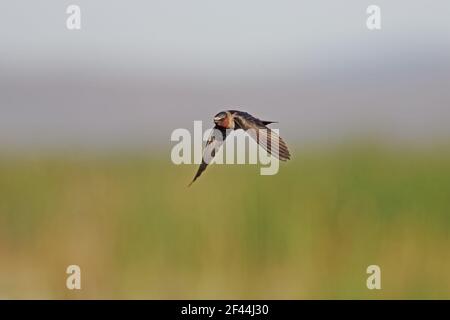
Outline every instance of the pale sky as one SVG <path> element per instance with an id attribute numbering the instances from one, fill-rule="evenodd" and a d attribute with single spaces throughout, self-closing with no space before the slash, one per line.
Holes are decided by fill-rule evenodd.
<path id="1" fill-rule="evenodd" d="M 302 142 L 322 138 L 327 139 L 344 134 L 375 133 L 379 135 L 416 138 L 426 136 L 450 137 L 450 18 L 450 2 L 446 0 L 348 1 L 316 0 L 312 1 L 210 0 L 174 1 L 49 0 L 30 1 L 2 1 L 0 8 L 0 144 L 10 145 L 69 144 L 131 144 L 168 142 L 170 132 L 177 127 L 190 127 L 193 120 L 210 120 L 214 114 L 223 109 L 240 106 L 254 115 L 281 121 L 279 127 L 290 139 Z M 67 31 L 65 10 L 70 3 L 81 6 L 82 30 Z M 381 7 L 382 28 L 379 32 L 366 29 L 366 7 L 374 3 Z"/>

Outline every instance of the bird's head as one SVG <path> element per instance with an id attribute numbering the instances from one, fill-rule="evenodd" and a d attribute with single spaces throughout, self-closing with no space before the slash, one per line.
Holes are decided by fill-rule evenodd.
<path id="1" fill-rule="evenodd" d="M 220 125 L 227 117 L 227 113 L 225 112 L 221 112 L 217 114 L 216 114 L 214 118 L 214 122 L 216 125 Z"/>

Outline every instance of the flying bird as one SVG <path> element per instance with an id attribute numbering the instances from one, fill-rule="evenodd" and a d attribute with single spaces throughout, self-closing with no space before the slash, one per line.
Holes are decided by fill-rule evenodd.
<path id="1" fill-rule="evenodd" d="M 235 110 L 228 110 L 217 113 L 214 118 L 215 125 L 212 133 L 206 144 L 201 163 L 195 176 L 189 186 L 205 171 L 210 161 L 214 158 L 216 151 L 223 144 L 231 130 L 243 130 L 249 134 L 260 146 L 270 154 L 282 161 L 286 161 L 290 159 L 290 154 L 286 143 L 273 131 L 266 126 L 276 121 L 267 121 L 261 120 L 253 116 L 246 112 Z M 218 133 L 222 136 L 217 136 L 213 133 Z"/>

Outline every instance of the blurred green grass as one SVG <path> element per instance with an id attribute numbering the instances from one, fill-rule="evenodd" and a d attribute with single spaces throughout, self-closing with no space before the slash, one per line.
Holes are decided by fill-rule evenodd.
<path id="1" fill-rule="evenodd" d="M 0 155 L 0 298 L 221 298 L 287 299 L 348 298 L 450 298 L 450 153 L 448 148 L 432 148 L 425 150 L 402 150 L 376 145 L 347 145 L 338 147 L 297 150 L 292 161 L 282 165 L 277 176 L 260 176 L 258 166 L 211 166 L 192 187 L 186 188 L 196 169 L 196 165 L 176 166 L 171 163 L 167 153 L 88 155 Z M 82 270 L 82 291 L 75 292 L 65 289 L 65 269 L 70 264 L 79 264 Z M 382 272 L 382 291 L 371 291 L 366 288 L 366 267 L 372 264 L 380 265 Z"/>

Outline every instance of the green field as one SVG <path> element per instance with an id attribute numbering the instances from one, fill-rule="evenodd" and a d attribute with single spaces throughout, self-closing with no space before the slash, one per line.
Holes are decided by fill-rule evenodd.
<path id="1" fill-rule="evenodd" d="M 419 150 L 396 149 L 374 145 L 350 145 L 330 148 L 295 150 L 292 161 L 281 165 L 279 175 L 260 176 L 258 166 L 218 165 L 210 167 L 192 187 L 186 188 L 196 170 L 196 165 L 175 166 L 170 162 L 169 153 L 84 155 L 0 155 L 0 298 L 270 298 L 274 299 L 333 298 L 450 298 L 450 148 L 438 147 Z M 81 265 L 82 273 L 82 291 L 66 290 L 66 267 L 71 264 Z M 380 265 L 382 273 L 382 290 L 372 291 L 366 288 L 366 267 L 372 264 Z"/>

